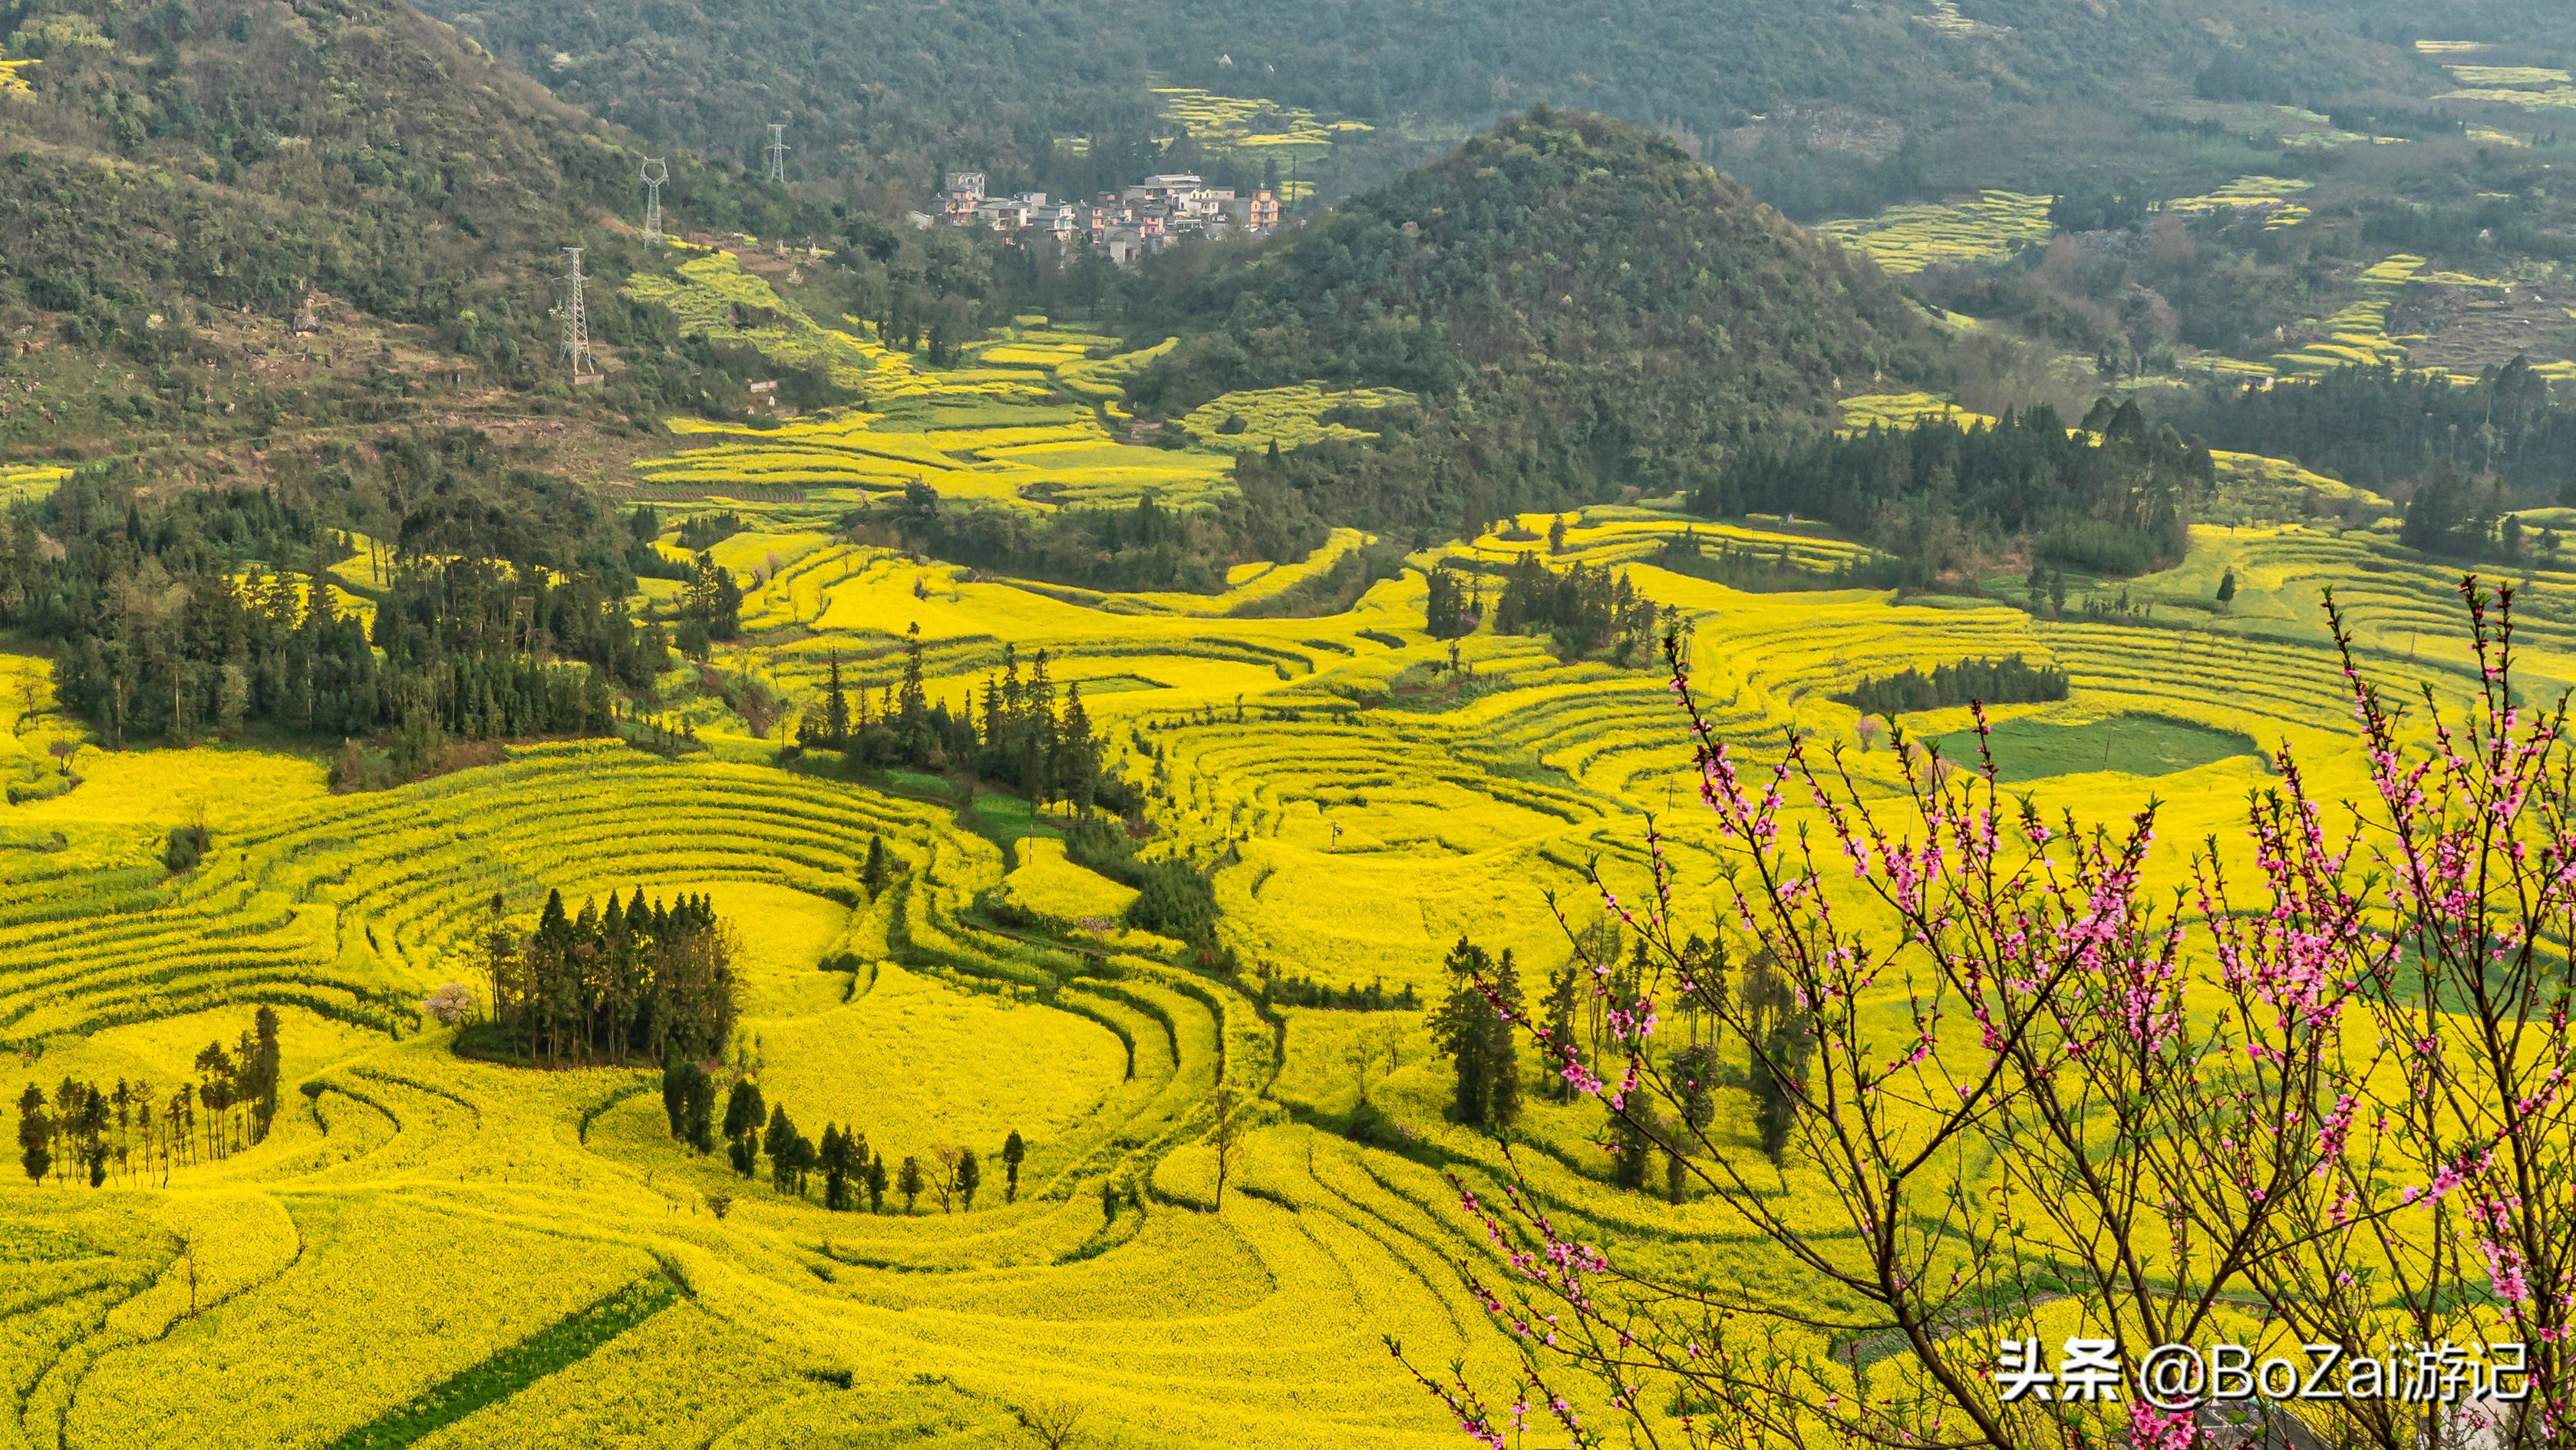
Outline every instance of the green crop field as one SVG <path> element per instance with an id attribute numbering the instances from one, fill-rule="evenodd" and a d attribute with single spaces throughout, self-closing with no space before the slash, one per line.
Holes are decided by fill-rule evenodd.
<path id="1" fill-rule="evenodd" d="M 2138 778 L 2169 775 L 2256 752 L 2250 739 L 2201 726 L 2132 713 L 2078 723 L 2054 721 L 2043 716 L 2021 716 L 1994 726 L 1984 742 L 1999 781 L 2014 784 L 2083 773 L 2113 772 Z M 1973 730 L 1934 739 L 1942 757 L 1966 769 L 1981 769 L 1980 738 Z"/>

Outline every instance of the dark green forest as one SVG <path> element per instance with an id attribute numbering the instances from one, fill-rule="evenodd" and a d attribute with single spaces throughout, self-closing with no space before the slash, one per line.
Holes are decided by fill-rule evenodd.
<path id="1" fill-rule="evenodd" d="M 1741 451 L 1693 494 L 1694 510 L 1710 518 L 1754 511 L 1825 520 L 1870 540 L 1909 563 L 1912 583 L 1927 584 L 1981 552 L 1997 553 L 2008 540 L 2026 539 L 2040 556 L 2092 571 L 2130 575 L 2179 560 L 2185 546 L 2193 501 L 2215 483 L 2209 449 L 2145 418 L 2134 402 L 2113 405 L 2106 398 L 2083 422 L 2101 441 L 2070 433 L 2061 417 L 2044 405 L 1969 426 L 1932 418 L 1906 429 L 1876 429 Z"/>

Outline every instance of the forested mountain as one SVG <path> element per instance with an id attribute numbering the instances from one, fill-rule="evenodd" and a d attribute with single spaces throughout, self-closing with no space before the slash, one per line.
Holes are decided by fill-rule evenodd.
<path id="1" fill-rule="evenodd" d="M 846 180 L 878 199 L 923 193 L 941 165 L 984 167 L 1011 181 L 1081 186 L 1100 157 L 1132 158 L 1137 140 L 1174 129 L 1150 124 L 1148 80 L 1369 118 L 1387 133 L 1346 179 L 1389 174 L 1463 131 L 1539 101 L 1755 142 L 1729 165 L 1776 201 L 1802 195 L 1825 207 L 1938 163 L 1942 134 L 2014 124 L 2005 112 L 2030 106 L 2132 109 L 2157 92 L 2187 96 L 2194 77 L 2224 52 L 2246 60 L 2265 88 L 2306 99 L 2389 84 L 2411 71 L 2411 59 L 2266 0 L 2133 0 L 2117 5 L 2067 5 L 2054 0 L 1966 0 L 1961 4 L 1644 0 L 1607 9 L 1518 0 L 1335 0 L 1295 7 L 1197 0 L 1096 0 L 1080 6 L 999 0 L 940 5 L 767 0 L 720 6 L 689 0 L 431 0 L 430 6 L 569 99 L 652 137 L 752 161 L 771 121 L 789 124 L 803 176 Z M 1062 136 L 1090 138 L 1087 153 L 1056 147 Z"/>
<path id="2" fill-rule="evenodd" d="M 1922 376 L 1935 367 L 1932 343 L 1911 306 L 1871 263 L 1793 225 L 1668 140 L 1619 121 L 1538 107 L 1380 191 L 1357 197 L 1268 251 L 1228 254 L 1194 278 L 1204 258 L 1179 253 L 1148 273 L 1130 325 L 1193 336 L 1132 383 L 1140 406 L 1177 413 L 1230 390 L 1313 380 L 1403 387 L 1425 399 L 1420 416 L 1390 415 L 1382 442 L 1297 449 L 1278 463 L 1327 519 L 1400 527 L 1453 527 L 1519 508 L 1616 495 L 1626 485 L 1668 490 L 1694 482 L 1730 447 L 1769 432 L 1810 427 L 1845 381 Z"/>
<path id="3" fill-rule="evenodd" d="M 121 416 L 88 421 L 179 426 L 220 407 L 216 382 L 239 351 L 217 334 L 245 319 L 281 331 L 314 291 L 365 317 L 428 329 L 425 342 L 464 364 L 417 368 L 440 381 L 525 388 L 557 346 L 550 287 L 566 243 L 611 244 L 595 227 L 601 214 L 635 210 L 637 156 L 607 130 L 398 0 L 172 0 L 146 9 L 88 0 L 0 5 L 0 42 L 25 68 L 29 92 L 0 102 L 0 314 L 24 337 L 34 309 L 64 316 L 62 342 L 157 372 Z M 694 225 L 777 231 L 800 221 L 786 195 L 676 155 L 665 206 Z M 639 348 L 610 388 L 627 407 L 694 392 L 654 348 Z M 594 333 L 609 348 L 630 337 L 660 343 L 654 318 L 600 295 L 592 304 Z M 81 431 L 83 399 L 62 394 L 26 426 L 57 440 Z M 395 399 L 423 382 L 395 377 L 379 383 Z"/>

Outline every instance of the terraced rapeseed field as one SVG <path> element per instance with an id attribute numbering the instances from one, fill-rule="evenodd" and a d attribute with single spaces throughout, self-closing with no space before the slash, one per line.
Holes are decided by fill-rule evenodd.
<path id="1" fill-rule="evenodd" d="M 1312 381 L 1298 386 L 1223 394 L 1184 416 L 1180 424 L 1195 442 L 1225 453 L 1260 452 L 1274 442 L 1283 450 L 1329 439 L 1355 439 L 1374 436 L 1374 432 L 1343 421 L 1326 421 L 1325 415 L 1338 410 L 1377 411 L 1392 406 L 1408 406 L 1414 401 L 1411 395 L 1397 388 L 1332 390 Z"/>
<path id="2" fill-rule="evenodd" d="M 53 466 L 0 464 L 0 506 L 19 501 L 39 499 L 50 495 L 58 484 L 68 475 L 68 469 Z"/>
<path id="3" fill-rule="evenodd" d="M 1159 114 L 1208 151 L 1274 158 L 1284 167 L 1291 158 L 1309 161 L 1327 153 L 1339 138 L 1374 130 L 1369 124 L 1351 120 L 1324 120 L 1312 111 L 1262 99 L 1225 96 L 1189 87 L 1156 87 L 1152 90 Z M 1302 198 L 1283 195 L 1283 201 Z"/>
<path id="4" fill-rule="evenodd" d="M 1873 217 L 1824 222 L 1822 230 L 1843 243 L 1866 252 L 1888 272 L 1905 276 L 1937 264 L 2004 260 L 2024 245 L 2044 243 L 2053 232 L 2048 217 L 2050 197 L 1987 189 L 1972 201 L 1893 206 Z"/>
<path id="5" fill-rule="evenodd" d="M 2267 230 L 2294 226 L 2311 214 L 2309 208 L 2288 200 L 2290 196 L 2314 189 L 2314 181 L 2263 176 L 2244 176 L 2227 183 L 2204 195 L 2180 198 L 2163 203 L 2162 210 L 2186 213 L 2201 213 L 2225 210 L 2259 211 L 2263 213 Z"/>
<path id="6" fill-rule="evenodd" d="M 1094 1432 L 1155 1446 L 1436 1446 L 1456 1433 L 1380 1343 L 1507 1381 L 1514 1355 L 1467 1291 L 1456 1260 L 1482 1256 L 1439 1173 L 1488 1190 L 1502 1170 L 1494 1143 L 1445 1116 L 1449 1074 L 1419 1014 L 1264 1005 L 1266 979 L 1444 993 L 1443 953 L 1464 933 L 1542 977 L 1568 956 L 1545 896 L 1596 856 L 1616 880 L 1638 877 L 1644 816 L 1661 818 L 1693 908 L 1710 906 L 1717 863 L 1662 673 L 1555 656 L 1545 636 L 1426 635 L 1424 569 L 1540 558 L 1614 567 L 1675 613 L 1711 720 L 1755 762 L 1776 759 L 1791 735 L 1844 746 L 1863 789 L 1893 794 L 1910 767 L 1833 698 L 1855 680 L 1933 661 L 2016 654 L 2069 672 L 2070 699 L 1997 712 L 2034 749 L 2022 789 L 2104 819 L 2160 798 L 2168 838 L 2236 837 L 2244 792 L 2269 780 L 2257 751 L 2295 745 L 2330 792 L 2353 784 L 2315 590 L 2334 581 L 2373 664 L 2456 688 L 2462 663 L 2444 569 L 2413 560 L 2371 525 L 2382 502 L 2266 459 L 2221 459 L 2236 526 L 2202 525 L 2179 567 L 2128 584 L 2153 626 L 1852 589 L 1751 595 L 1654 567 L 1677 536 L 1828 576 L 1869 551 L 1786 520 L 1703 521 L 1640 505 L 1507 519 L 1318 618 L 1244 614 L 1370 542 L 1347 529 L 1311 558 L 1243 565 L 1216 596 L 1099 593 L 993 579 L 842 540 L 828 500 L 760 499 L 755 457 L 857 497 L 911 480 L 1039 508 L 1086 450 L 1222 464 L 1221 455 L 1125 447 L 1071 397 L 1038 406 L 981 396 L 751 430 L 712 425 L 654 470 L 755 496 L 711 556 L 748 581 L 744 637 L 709 663 L 811 704 L 831 663 L 867 692 L 894 683 L 917 625 L 928 695 L 949 704 L 984 686 L 1008 647 L 1082 687 L 1115 769 L 1151 782 L 1143 850 L 1208 872 L 1235 973 L 1120 921 L 1136 892 L 1067 858 L 1059 806 L 1006 833 L 938 776 L 854 780 L 701 701 L 702 751 L 668 761 L 613 741 L 558 741 L 384 792 L 333 795 L 317 760 L 235 747 L 105 751 L 54 713 L 42 661 L 0 655 L 0 1044 L 28 1080 L 185 1081 L 191 1055 L 265 1003 L 281 1015 L 283 1106 L 266 1142 L 107 1184 L 0 1183 L 0 1349 L 14 1379 L 0 1445 L 1004 1445 L 1045 1405 L 1077 1406 Z M 482 989 L 477 941 L 496 924 L 526 930 L 552 888 L 571 900 L 637 887 L 707 896 L 739 930 L 742 1016 L 727 1061 L 810 1129 L 842 1124 L 897 1161 L 971 1147 L 989 1166 L 974 1203 L 834 1213 L 673 1140 L 648 1070 L 517 1068 L 467 1055 L 423 1001 L 447 983 Z M 1742 1240 L 1722 1205 L 1617 1189 L 1598 1145 L 1599 1110 L 1537 1099 L 1523 1124 L 1524 1164 L 1554 1213 L 1608 1250 L 1801 1293 L 1794 1268 Z M 2531 668 L 2576 680 L 2576 574 L 2538 570 L 2522 623 Z M 1030 325 L 981 349 L 980 363 L 1042 377 L 1098 344 Z M 1250 1140 L 1218 1206 L 1207 1102 L 1221 1084 L 1252 1102 Z M 1832 1212 L 1817 1184 L 1792 1172 L 1781 1211 L 1820 1223 Z M 1949 404 L 1890 396 L 1851 405 L 1890 420 Z M 203 824 L 203 859 L 173 871 L 170 833 Z M 1963 728 L 1957 708 L 1905 720 L 1924 739 Z M 996 1156 L 1015 1132 L 1027 1149 L 1009 1194 Z M 1750 1122 L 1744 1090 L 1724 1088 L 1719 1121 Z M 377 585 L 362 556 L 339 577 L 356 596 Z M 872 890 L 871 842 L 895 863 Z"/>

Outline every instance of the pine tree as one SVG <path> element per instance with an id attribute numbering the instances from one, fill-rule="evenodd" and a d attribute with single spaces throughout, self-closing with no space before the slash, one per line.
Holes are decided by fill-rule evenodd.
<path id="1" fill-rule="evenodd" d="M 825 704 L 824 743 L 835 749 L 847 749 L 851 731 L 850 707 L 844 687 L 836 649 L 831 655 Z"/>
<path id="2" fill-rule="evenodd" d="M 825 1180 L 824 1205 L 828 1211 L 846 1211 L 850 1206 L 850 1182 L 849 1143 L 837 1126 L 827 1124 L 819 1149 L 818 1163 Z"/>
<path id="3" fill-rule="evenodd" d="M 888 1188 L 888 1176 L 884 1160 L 881 1156 L 868 1159 L 864 1172 L 863 1180 L 868 1199 L 870 1213 L 882 1212 L 882 1202 Z"/>
<path id="4" fill-rule="evenodd" d="M 903 1197 L 907 1216 L 913 1212 L 919 1196 L 924 1190 L 926 1184 L 921 1165 L 917 1157 L 907 1155 L 902 1161 L 895 1185 L 896 1191 Z M 872 1195 L 876 1192 L 872 1183 Z"/>
<path id="5" fill-rule="evenodd" d="M 1580 1061 L 1581 1045 L 1577 1040 L 1576 1012 L 1580 962 L 1570 961 L 1550 976 L 1550 990 L 1546 1000 L 1549 1040 L 1560 1053 L 1573 1053 Z M 1553 1075 L 1552 1096 L 1560 1104 L 1571 1102 L 1577 1092 L 1573 1080 L 1559 1072 Z"/>
<path id="6" fill-rule="evenodd" d="M 255 1012 L 253 1035 L 244 1074 L 247 1098 L 253 1115 L 253 1142 L 264 1141 L 275 1115 L 282 1057 L 278 1038 L 279 1018 L 272 1007 L 262 1003 Z"/>
<path id="7" fill-rule="evenodd" d="M 46 1098 L 42 1089 L 30 1081 L 23 1091 L 18 1104 L 20 1117 L 19 1132 L 22 1167 L 31 1180 L 41 1182 L 51 1169 L 53 1158 L 51 1151 L 55 1128 L 45 1113 Z"/>
<path id="8" fill-rule="evenodd" d="M 961 1150 L 955 1172 L 955 1186 L 960 1198 L 963 1211 L 971 1211 L 981 1180 L 981 1166 L 977 1154 L 971 1149 Z"/>
<path id="9" fill-rule="evenodd" d="M 861 875 L 862 883 L 872 901 L 888 881 L 890 874 L 888 855 L 881 835 L 872 835 Z"/>
<path id="10" fill-rule="evenodd" d="M 1455 1071 L 1454 1108 L 1458 1120 L 1474 1126 L 1506 1126 L 1516 1119 L 1521 1099 L 1513 1023 L 1522 1016 L 1516 967 L 1508 950 L 1498 962 L 1462 935 L 1445 960 L 1454 986 L 1429 1025 L 1443 1052 L 1452 1057 Z M 1497 1008 L 1497 1001 L 1513 1015 L 1507 1021 Z"/>
<path id="11" fill-rule="evenodd" d="M 1051 762 L 1056 797 L 1074 804 L 1077 814 L 1088 813 L 1096 793 L 1099 769 L 1100 744 L 1082 700 L 1078 682 L 1068 686 L 1063 717 L 1057 729 Z"/>
<path id="12" fill-rule="evenodd" d="M 1018 1131 L 1014 1128 L 1007 1138 L 1001 1154 L 1006 1170 L 1006 1203 L 1015 1203 L 1018 1178 L 1026 1150 L 1024 1142 Z"/>
<path id="13" fill-rule="evenodd" d="M 780 1163 L 786 1154 L 794 1129 L 782 1103 L 771 1105 L 765 1127 L 759 1135 L 759 1147 L 771 1160 L 774 1185 L 779 1181 Z"/>
<path id="14" fill-rule="evenodd" d="M 670 1136 L 676 1138 L 683 1136 L 686 1104 L 686 1079 L 683 1070 L 683 1059 L 674 1051 L 665 1061 L 661 1081 L 661 1093 L 666 1112 Z"/>
<path id="15" fill-rule="evenodd" d="M 782 1193 L 788 1191 L 797 1171 L 795 1146 L 800 1136 L 782 1104 L 773 1105 L 762 1140 L 762 1148 L 770 1158 L 773 1188 Z"/>
<path id="16" fill-rule="evenodd" d="M 715 1143 L 713 1113 L 714 1084 L 712 1077 L 695 1062 L 687 1062 L 688 1079 L 685 1090 L 684 1138 L 699 1156 L 712 1152 Z"/>
<path id="17" fill-rule="evenodd" d="M 767 1109 L 756 1081 L 748 1076 L 736 1078 L 729 1091 L 727 1106 L 722 1123 L 723 1134 L 729 1140 L 740 1140 L 757 1131 L 765 1121 Z"/>
<path id="18" fill-rule="evenodd" d="M 1795 1080 L 1803 1071 L 1809 1044 L 1800 1013 L 1783 1013 L 1773 1024 L 1763 1041 L 1763 1052 L 1752 1059 L 1750 1080 L 1754 1098 L 1757 1136 L 1764 1154 L 1775 1164 L 1782 1161 L 1796 1118 Z"/>

